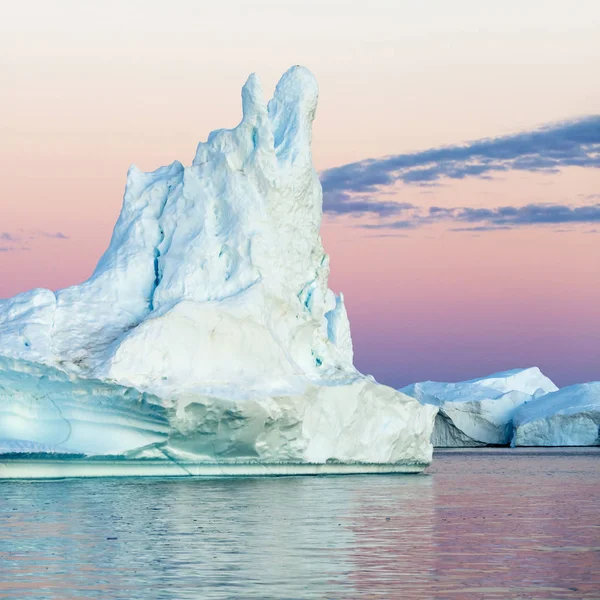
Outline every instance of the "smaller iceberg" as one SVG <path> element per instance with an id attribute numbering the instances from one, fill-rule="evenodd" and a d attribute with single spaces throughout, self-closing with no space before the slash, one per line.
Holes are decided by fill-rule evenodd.
<path id="1" fill-rule="evenodd" d="M 595 446 L 600 445 L 600 381 L 568 386 L 519 407 L 513 415 L 513 431 L 512 446 Z"/>
<path id="2" fill-rule="evenodd" d="M 528 402 L 549 393 L 558 390 L 557 386 L 536 367 L 521 369 L 515 369 L 463 382 L 451 383 L 428 381 L 412 384 L 399 390 L 404 393 L 415 398 L 422 404 L 435 405 L 438 409 L 431 441 L 434 447 L 467 447 L 491 445 L 508 445 L 511 440 L 512 430 L 512 419 L 515 409 Z"/>

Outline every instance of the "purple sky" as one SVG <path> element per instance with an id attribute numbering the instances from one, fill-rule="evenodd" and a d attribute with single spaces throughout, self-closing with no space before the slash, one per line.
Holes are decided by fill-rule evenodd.
<path id="1" fill-rule="evenodd" d="M 334 1 L 282 2 L 221 2 L 213 6 L 181 0 L 175 8 L 159 1 L 85 3 L 63 0 L 51 3 L 34 1 L 5 8 L 0 26 L 0 176 L 3 183 L 0 199 L 0 298 L 43 285 L 54 289 L 86 279 L 106 246 L 120 208 L 127 167 L 132 163 L 147 171 L 177 159 L 190 164 L 197 143 L 213 129 L 234 126 L 240 118 L 240 89 L 250 71 L 259 73 L 267 94 L 290 64 L 305 64 L 320 82 L 320 102 L 314 133 L 314 158 L 325 188 L 324 244 L 331 257 L 331 288 L 345 293 L 352 327 L 357 366 L 385 383 L 397 386 L 423 379 L 460 380 L 514 367 L 537 365 L 559 385 L 600 378 L 600 78 L 600 3 L 582 0 L 576 12 L 565 3 L 536 0 L 493 5 L 472 1 L 416 3 L 376 0 L 362 6 Z"/>

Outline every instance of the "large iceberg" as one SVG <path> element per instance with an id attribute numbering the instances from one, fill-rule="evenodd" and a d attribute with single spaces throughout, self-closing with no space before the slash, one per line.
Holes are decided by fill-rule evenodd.
<path id="1" fill-rule="evenodd" d="M 600 381 L 568 386 L 537 399 L 518 408 L 513 415 L 513 425 L 514 429 L 512 446 L 600 446 Z"/>
<path id="2" fill-rule="evenodd" d="M 412 384 L 399 390 L 419 400 L 422 404 L 438 407 L 432 438 L 432 442 L 435 447 L 463 447 L 493 445 L 508 445 L 511 439 L 512 429 L 512 419 L 515 409 L 525 403 L 558 389 L 555 384 L 536 367 L 522 369 L 516 369 L 458 383 L 446 383 L 429 381 Z"/>
<path id="3" fill-rule="evenodd" d="M 282 77 L 268 106 L 263 99 L 258 77 L 251 75 L 242 90 L 243 120 L 234 130 L 216 130 L 198 148 L 191 167 L 177 162 L 149 173 L 130 167 L 122 210 L 109 245 L 89 281 L 57 292 L 39 288 L 0 303 L 0 390 L 0 446 L 4 447 L 162 458 L 231 465 L 244 464 L 394 464 L 398 470 L 420 470 L 432 460 L 430 438 L 436 409 L 374 381 L 354 368 L 351 334 L 343 298 L 328 289 L 329 261 L 321 243 L 322 190 L 311 159 L 311 130 L 319 93 L 314 77 L 303 67 L 293 67 Z"/>

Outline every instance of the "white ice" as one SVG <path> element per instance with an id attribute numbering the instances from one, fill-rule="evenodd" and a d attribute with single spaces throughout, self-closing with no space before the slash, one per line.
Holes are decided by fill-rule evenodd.
<path id="1" fill-rule="evenodd" d="M 537 399 L 518 408 L 513 415 L 514 432 L 511 445 L 522 446 L 591 446 L 600 445 L 600 381 L 568 386 Z"/>
<path id="2" fill-rule="evenodd" d="M 121 454 L 132 448 L 166 442 L 169 430 L 167 411 L 159 398 L 128 388 L 91 379 L 82 379 L 47 366 L 0 356 L 0 452 L 42 452 L 94 454 Z"/>
<path id="3" fill-rule="evenodd" d="M 458 383 L 446 383 L 429 381 L 412 384 L 399 390 L 417 399 L 423 404 L 439 407 L 439 412 L 436 417 L 432 440 L 433 445 L 437 447 L 452 447 L 494 445 L 505 445 L 510 442 L 512 430 L 511 420 L 514 410 L 524 403 L 558 389 L 537 367 L 523 369 L 516 369 Z"/>

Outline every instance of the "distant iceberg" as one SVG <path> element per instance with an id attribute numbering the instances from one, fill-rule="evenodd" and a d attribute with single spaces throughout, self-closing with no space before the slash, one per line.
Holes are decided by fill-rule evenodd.
<path id="1" fill-rule="evenodd" d="M 433 457 L 430 439 L 436 410 L 359 373 L 354 367 L 352 341 L 343 297 L 328 290 L 329 260 L 321 243 L 322 190 L 311 159 L 311 130 L 319 93 L 314 77 L 303 67 L 293 67 L 282 77 L 268 106 L 263 100 L 258 78 L 252 74 L 242 90 L 243 120 L 234 130 L 216 130 L 198 148 L 191 167 L 177 162 L 147 174 L 130 167 L 123 204 L 109 247 L 89 281 L 57 292 L 39 288 L 0 303 L 0 429 L 0 446 L 15 451 L 34 448 L 67 452 L 237 465 L 241 464 L 392 465 L 397 471 L 423 469 Z"/>
<path id="2" fill-rule="evenodd" d="M 438 407 L 432 438 L 433 447 L 469 447 L 489 445 L 508 445 L 511 440 L 513 413 L 517 408 L 526 403 L 558 389 L 555 384 L 536 367 L 516 369 L 458 383 L 446 383 L 429 381 L 412 384 L 401 389 L 400 391 L 419 400 L 422 404 Z"/>
<path id="3" fill-rule="evenodd" d="M 514 432 L 512 442 L 512 446 L 600 446 L 600 382 L 590 382 L 566 387 L 537 399 L 518 408 L 513 415 Z"/>

